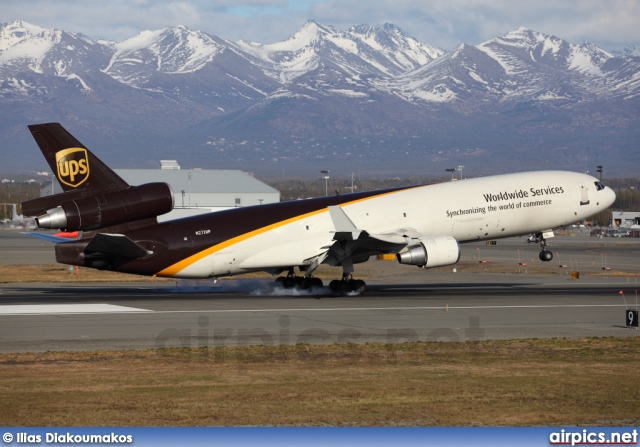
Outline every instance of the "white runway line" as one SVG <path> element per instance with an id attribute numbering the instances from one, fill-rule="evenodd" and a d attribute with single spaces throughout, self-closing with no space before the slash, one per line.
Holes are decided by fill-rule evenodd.
<path id="1" fill-rule="evenodd" d="M 117 313 L 150 312 L 149 310 L 108 304 L 48 304 L 44 305 L 4 305 L 0 306 L 0 315 L 48 315 L 73 314 Z"/>
<path id="2" fill-rule="evenodd" d="M 625 304 L 605 304 L 581 305 L 523 305 L 469 306 L 431 306 L 409 307 L 356 307 L 334 308 L 280 308 L 258 309 L 219 309 L 197 310 L 178 310 L 150 311 L 156 314 L 191 313 L 266 313 L 289 312 L 318 312 L 363 311 L 390 311 L 395 310 L 399 311 L 416 310 L 443 310 L 447 309 L 452 310 L 488 310 L 511 309 L 533 309 L 556 308 L 590 308 L 613 307 L 625 307 Z"/>
<path id="3" fill-rule="evenodd" d="M 131 313 L 162 314 L 187 314 L 191 313 L 210 314 L 239 313 L 267 313 L 290 312 L 327 312 L 362 311 L 386 311 L 445 310 L 445 306 L 394 307 L 356 307 L 334 308 L 273 308 L 251 309 L 211 309 L 189 310 L 155 310 L 135 308 L 108 304 L 53 304 L 51 305 L 6 305 L 0 306 L 0 316 L 13 315 L 53 315 L 76 314 L 108 314 Z M 625 307 L 624 304 L 563 305 L 518 305 L 476 306 L 448 306 L 448 311 L 459 310 L 485 310 L 518 309 L 570 308 L 592 308 Z"/>

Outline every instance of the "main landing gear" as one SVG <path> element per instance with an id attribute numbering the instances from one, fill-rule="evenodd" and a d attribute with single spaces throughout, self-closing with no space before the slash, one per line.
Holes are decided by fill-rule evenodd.
<path id="1" fill-rule="evenodd" d="M 334 280 L 330 282 L 329 286 L 330 290 L 334 293 L 340 294 L 344 294 L 353 293 L 359 295 L 365 292 L 366 288 L 366 283 L 361 280 L 354 280 L 350 273 L 343 273 L 342 280 Z"/>
<path id="2" fill-rule="evenodd" d="M 275 281 L 276 285 L 280 286 L 286 289 L 290 289 L 297 288 L 305 290 L 313 288 L 319 288 L 323 287 L 323 283 L 321 279 L 310 276 L 296 276 L 292 268 L 286 276 L 279 276 Z"/>
<path id="3" fill-rule="evenodd" d="M 314 288 L 323 288 L 323 283 L 321 279 L 311 276 L 296 276 L 292 268 L 285 276 L 280 276 L 275 279 L 276 286 L 288 289 L 292 289 L 296 288 L 302 290 L 306 290 Z M 350 273 L 344 272 L 341 280 L 334 280 L 330 282 L 329 287 L 332 293 L 341 295 L 352 294 L 359 295 L 364 293 L 366 289 L 366 283 L 361 280 L 355 280 Z"/>

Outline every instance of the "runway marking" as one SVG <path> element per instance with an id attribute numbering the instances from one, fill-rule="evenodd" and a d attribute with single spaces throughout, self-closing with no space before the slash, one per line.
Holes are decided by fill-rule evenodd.
<path id="1" fill-rule="evenodd" d="M 555 308 L 587 308 L 610 307 L 625 307 L 625 304 L 579 305 L 516 305 L 494 306 L 432 306 L 410 307 L 376 307 L 346 308 L 303 308 L 259 309 L 212 309 L 190 310 L 164 310 L 160 311 L 105 304 L 53 304 L 51 305 L 8 305 L 0 306 L 0 316 L 15 315 L 57 315 L 72 314 L 77 315 L 135 313 L 155 314 L 206 313 L 263 313 L 286 312 L 328 312 L 351 311 L 395 311 L 418 310 L 480 310 L 503 309 L 532 309 Z"/>
<path id="2" fill-rule="evenodd" d="M 398 310 L 443 310 L 447 308 L 450 310 L 455 309 L 473 309 L 477 310 L 490 309 L 501 309 L 520 308 L 524 309 L 541 308 L 580 308 L 603 307 L 625 307 L 625 304 L 605 304 L 601 305 L 517 305 L 495 306 L 439 306 L 417 307 L 394 307 L 372 308 L 368 307 L 356 308 L 293 308 L 271 309 L 220 309 L 198 310 L 179 310 L 157 311 L 149 311 L 155 314 L 188 313 L 247 313 L 294 312 L 298 311 L 305 312 L 332 311 L 362 311 L 373 310 L 377 311 Z"/>
<path id="3" fill-rule="evenodd" d="M 47 304 L 45 305 L 6 305 L 0 306 L 0 315 L 47 315 L 70 314 L 88 314 L 111 313 L 151 312 L 149 310 L 108 304 Z"/>

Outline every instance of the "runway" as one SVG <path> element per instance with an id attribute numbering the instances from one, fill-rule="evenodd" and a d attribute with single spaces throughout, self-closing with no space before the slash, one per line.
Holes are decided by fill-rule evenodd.
<path id="1" fill-rule="evenodd" d="M 640 241 L 630 239 L 564 238 L 555 238 L 553 248 L 558 261 L 543 263 L 536 259 L 539 248 L 519 238 L 501 240 L 491 248 L 482 243 L 464 245 L 461 262 L 453 267 L 427 271 L 390 262 L 374 261 L 358 265 L 356 271 L 366 275 L 368 290 L 364 296 L 332 296 L 326 288 L 304 293 L 275 289 L 272 280 L 243 279 L 223 280 L 214 285 L 210 280 L 166 282 L 58 284 L 38 283 L 0 284 L 0 353 L 72 350 L 141 349 L 168 347 L 236 346 L 263 344 L 400 342 L 407 341 L 472 341 L 476 340 L 569 337 L 639 336 L 640 331 L 626 328 L 625 308 L 635 308 L 640 266 Z M 54 264 L 53 246 L 13 231 L 0 231 L 0 265 Z M 572 280 L 558 264 L 566 263 L 583 273 L 579 281 Z M 628 276 L 602 275 L 604 262 L 614 270 L 627 272 Z M 545 274 L 531 273 L 547 264 Z M 528 274 L 518 263 L 528 261 Z"/>
<path id="2" fill-rule="evenodd" d="M 215 286 L 173 286 L 143 285 L 132 287 L 105 285 L 74 287 L 43 285 L 0 289 L 0 352 L 123 349 L 142 349 L 168 347 L 238 346 L 264 344 L 399 342 L 412 341 L 472 341 L 496 339 L 571 337 L 637 336 L 639 331 L 627 328 L 625 322 L 625 306 L 635 307 L 634 289 L 625 282 L 595 280 L 567 283 L 565 278 L 506 278 L 502 275 L 451 275 L 452 282 L 391 284 L 377 283 L 363 296 L 330 296 L 324 288 L 309 294 L 282 296 L 287 291 L 272 288 L 270 280 L 221 281 Z M 626 305 L 619 292 L 625 290 Z"/>

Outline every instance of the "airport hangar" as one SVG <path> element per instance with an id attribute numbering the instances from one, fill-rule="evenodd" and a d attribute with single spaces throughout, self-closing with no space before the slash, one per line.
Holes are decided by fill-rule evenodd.
<path id="1" fill-rule="evenodd" d="M 161 169 L 113 169 L 116 173 L 131 185 L 140 185 L 153 182 L 164 182 L 170 184 L 174 197 L 174 210 L 157 218 L 159 222 L 233 208 L 280 202 L 280 192 L 255 178 L 250 174 L 237 170 L 181 169 L 175 160 L 161 160 Z M 52 185 L 51 181 L 41 189 L 41 196 L 51 195 L 62 192 L 61 186 L 54 176 Z"/>

